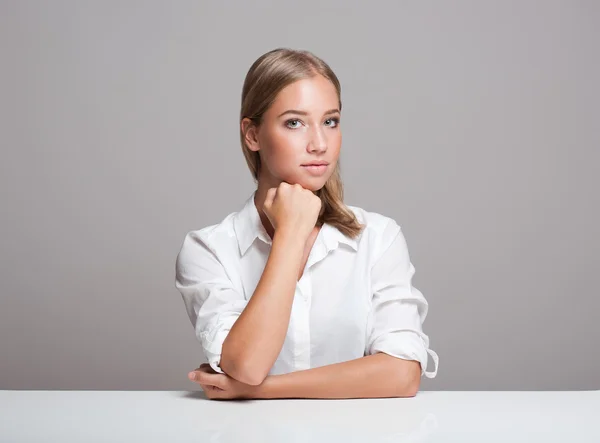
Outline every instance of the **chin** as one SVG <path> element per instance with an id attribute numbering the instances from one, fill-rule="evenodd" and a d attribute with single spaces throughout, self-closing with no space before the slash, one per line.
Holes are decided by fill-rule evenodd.
<path id="1" fill-rule="evenodd" d="M 323 188 L 323 186 L 317 186 L 301 185 L 306 189 L 316 193 L 319 190 Z"/>
<path id="2" fill-rule="evenodd" d="M 328 179 L 331 177 L 331 174 L 327 174 L 327 175 L 319 177 L 318 176 L 314 177 L 298 176 L 293 177 L 283 178 L 283 182 L 284 181 L 291 184 L 300 184 L 304 188 L 315 192 L 323 188 Z"/>
<path id="3" fill-rule="evenodd" d="M 317 177 L 316 176 L 314 180 L 298 180 L 293 183 L 298 183 L 304 188 L 312 191 L 315 192 L 323 188 L 324 187 L 326 182 L 329 177 L 328 176 L 327 179 Z"/>

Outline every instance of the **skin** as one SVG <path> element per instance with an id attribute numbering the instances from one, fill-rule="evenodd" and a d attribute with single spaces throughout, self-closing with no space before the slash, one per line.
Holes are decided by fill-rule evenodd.
<path id="1" fill-rule="evenodd" d="M 269 188 L 277 188 L 281 182 L 299 185 L 314 192 L 322 188 L 333 172 L 339 157 L 342 140 L 338 94 L 332 83 L 321 75 L 301 80 L 289 85 L 280 91 L 271 107 L 265 112 L 261 126 L 257 127 L 248 119 L 242 119 L 241 126 L 248 148 L 259 153 L 262 165 L 254 202 L 267 232 L 273 238 L 274 228 L 262 209 Z M 203 364 L 187 375 L 189 379 L 199 384 L 209 399 L 280 398 L 349 398 L 410 397 L 415 396 L 419 388 L 421 367 L 417 361 L 399 359 L 383 353 L 378 353 L 346 362 L 280 375 L 269 376 L 259 385 L 245 384 L 225 374 L 216 373 L 208 364 Z M 313 176 L 300 165 L 317 160 L 329 161 L 326 173 L 321 176 Z M 320 228 L 315 227 L 306 242 L 302 263 L 305 264 Z M 299 110 L 306 114 L 290 113 L 279 115 L 290 110 Z"/>
<path id="2" fill-rule="evenodd" d="M 342 141 L 342 134 L 340 126 L 341 116 L 337 92 L 333 84 L 323 76 L 317 74 L 315 77 L 299 80 L 287 86 L 280 91 L 271 107 L 263 115 L 262 123 L 258 127 L 248 118 L 242 119 L 241 126 L 248 149 L 259 153 L 262 166 L 254 202 L 267 233 L 273 238 L 274 228 L 264 212 L 263 205 L 269 188 L 277 188 L 282 181 L 292 184 L 299 184 L 304 188 L 315 192 L 323 187 L 335 169 L 339 158 Z M 326 173 L 321 176 L 313 176 L 301 166 L 312 161 L 329 161 Z M 304 249 L 301 268 L 303 268 L 320 229 L 316 226 L 308 238 Z M 305 115 L 286 111 L 302 111 Z"/>
<path id="3" fill-rule="evenodd" d="M 299 183 L 303 188 L 315 191 L 321 189 L 334 171 L 339 157 L 342 141 L 342 134 L 339 122 L 341 117 L 337 92 L 332 83 L 320 75 L 311 78 L 300 80 L 289 85 L 280 91 L 271 107 L 263 114 L 263 120 L 257 129 L 248 118 L 241 122 L 242 129 L 246 135 L 246 142 L 249 149 L 259 152 L 262 165 L 255 201 L 260 211 L 269 188 L 275 188 L 283 181 L 292 184 Z M 323 160 L 329 162 L 327 173 L 318 177 L 310 175 L 301 165 L 315 160 Z M 268 219 L 263 220 L 269 234 L 273 235 L 273 229 Z M 309 115 L 290 113 L 280 116 L 284 111 L 297 110 L 305 112 Z M 330 110 L 337 110 L 333 113 L 326 113 Z"/>

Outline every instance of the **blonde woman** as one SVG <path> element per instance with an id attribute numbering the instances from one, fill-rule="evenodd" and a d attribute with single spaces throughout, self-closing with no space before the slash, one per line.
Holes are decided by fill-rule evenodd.
<path id="1" fill-rule="evenodd" d="M 421 292 L 410 284 L 414 271 L 401 228 L 391 217 L 344 204 L 339 162 L 341 143 L 341 88 L 337 77 L 324 61 L 307 51 L 278 48 L 259 57 L 250 68 L 243 84 L 240 119 L 241 148 L 257 186 L 240 210 L 227 215 L 220 223 L 187 233 L 176 261 L 176 283 L 208 363 L 199 366 L 187 376 L 200 385 L 210 399 L 265 398 L 346 398 L 409 397 L 417 395 L 422 375 L 432 378 L 437 374 L 438 359 L 421 327 L 429 306 Z M 429 353 L 433 357 L 434 371 L 426 371 Z"/>

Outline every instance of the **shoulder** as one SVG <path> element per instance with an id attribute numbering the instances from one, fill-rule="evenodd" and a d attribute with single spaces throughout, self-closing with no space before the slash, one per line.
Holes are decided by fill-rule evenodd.
<path id="1" fill-rule="evenodd" d="M 233 251 L 237 245 L 237 241 L 233 225 L 233 221 L 237 212 L 232 212 L 218 223 L 213 224 L 200 228 L 188 231 L 185 235 L 179 252 L 177 256 L 177 263 L 188 263 L 202 258 L 215 259 L 220 259 L 222 255 Z"/>
<path id="2" fill-rule="evenodd" d="M 385 251 L 402 232 L 400 224 L 393 218 L 378 212 L 368 210 L 359 206 L 346 205 L 355 215 L 360 223 L 365 226 L 361 235 L 361 243 L 365 243 L 368 247 L 371 256 L 375 261 Z"/>

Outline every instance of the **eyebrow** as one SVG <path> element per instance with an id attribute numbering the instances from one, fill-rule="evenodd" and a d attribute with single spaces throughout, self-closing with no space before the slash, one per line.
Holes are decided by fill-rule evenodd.
<path id="1" fill-rule="evenodd" d="M 296 110 L 288 110 L 281 113 L 278 117 L 278 118 L 286 114 L 293 114 L 304 115 L 304 116 L 308 115 L 308 113 L 304 111 Z M 336 113 L 340 113 L 339 109 L 335 108 L 336 109 L 331 109 L 325 112 L 324 115 L 327 115 Z"/>

